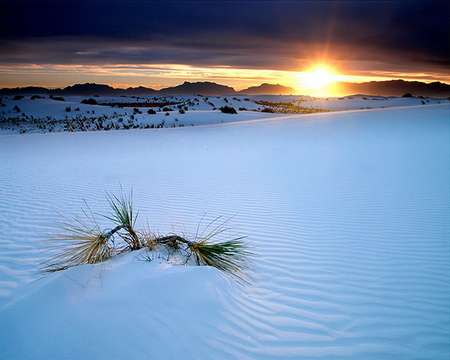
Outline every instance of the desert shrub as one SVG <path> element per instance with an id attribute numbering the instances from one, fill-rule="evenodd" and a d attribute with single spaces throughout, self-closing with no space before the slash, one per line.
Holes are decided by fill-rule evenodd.
<path id="1" fill-rule="evenodd" d="M 401 96 L 404 98 L 406 98 L 409 97 L 407 98 L 412 97 L 414 96 L 410 93 L 406 93 Z"/>
<path id="2" fill-rule="evenodd" d="M 98 103 L 95 99 L 89 98 L 90 99 L 85 99 L 80 102 L 83 104 L 94 105 L 98 105 Z"/>
<path id="3" fill-rule="evenodd" d="M 20 100 L 24 98 L 26 96 L 21 95 L 17 95 L 13 97 L 13 100 Z"/>
<path id="4" fill-rule="evenodd" d="M 181 114 L 185 114 L 185 110 L 184 109 L 180 109 L 179 112 Z"/>
<path id="5" fill-rule="evenodd" d="M 65 111 L 67 112 L 71 112 L 71 107 L 66 107 Z"/>
<path id="6" fill-rule="evenodd" d="M 66 100 L 62 97 L 56 96 L 50 96 L 51 99 L 57 101 L 64 101 Z"/>
<path id="7" fill-rule="evenodd" d="M 149 109 L 148 108 L 147 113 L 152 115 L 158 113 L 153 109 Z"/>
<path id="8" fill-rule="evenodd" d="M 227 106 L 222 106 L 220 109 L 220 110 L 222 113 L 233 114 L 237 114 L 237 111 L 232 107 L 225 105 Z"/>
<path id="9" fill-rule="evenodd" d="M 273 113 L 275 112 L 274 109 L 268 107 L 264 107 L 261 111 L 262 112 L 269 113 Z"/>
<path id="10" fill-rule="evenodd" d="M 42 266 L 42 270 L 46 272 L 53 272 L 84 264 L 93 264 L 103 262 L 121 253 L 143 249 L 147 249 L 147 257 L 150 261 L 155 254 L 163 254 L 168 261 L 176 258 L 182 265 L 212 266 L 242 282 L 248 281 L 249 259 L 253 254 L 248 250 L 248 246 L 243 242 L 244 236 L 230 235 L 230 228 L 226 226 L 230 219 L 224 220 L 219 216 L 211 221 L 200 231 L 204 217 L 200 220 L 195 235 L 190 239 L 174 233 L 163 235 L 156 234 L 147 229 L 136 229 L 136 223 L 139 212 L 134 212 L 132 198 L 132 193 L 126 195 L 121 191 L 119 196 L 106 193 L 111 213 L 103 216 L 110 221 L 113 227 L 109 229 L 103 230 L 99 227 L 91 210 L 85 201 L 86 209 L 82 209 L 84 217 L 76 216 L 71 220 L 63 216 L 64 221 L 59 223 L 54 227 L 61 233 L 50 236 L 45 242 L 46 249 L 52 253 L 49 258 Z"/>
<path id="11" fill-rule="evenodd" d="M 22 111 L 20 109 L 16 104 L 13 109 L 15 111 L 19 113 Z"/>

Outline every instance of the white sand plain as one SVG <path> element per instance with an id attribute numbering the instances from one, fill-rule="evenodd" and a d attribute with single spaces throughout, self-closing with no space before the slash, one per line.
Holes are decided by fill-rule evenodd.
<path id="1" fill-rule="evenodd" d="M 415 99 L 398 99 L 404 103 L 384 109 L 355 110 L 305 115 L 278 115 L 247 112 L 231 115 L 199 109 L 185 114 L 206 123 L 209 116 L 216 124 L 147 130 L 67 133 L 19 134 L 5 130 L 0 133 L 0 358 L 5 359 L 375 359 L 448 359 L 450 343 L 450 296 L 449 205 L 450 113 L 448 101 L 423 105 Z M 129 253 L 100 265 L 86 265 L 43 276 L 37 266 L 45 257 L 37 243 L 61 217 L 54 210 L 69 216 L 79 214 L 85 199 L 95 214 L 109 212 L 105 192 L 117 193 L 120 188 L 133 189 L 135 208 L 140 210 L 138 223 L 162 234 L 174 231 L 194 234 L 201 217 L 234 216 L 228 225 L 247 238 L 257 256 L 253 260 L 253 283 L 241 286 L 212 267 L 173 266 L 160 259 L 144 262 L 142 251 Z M 222 115 L 234 121 L 221 124 Z"/>

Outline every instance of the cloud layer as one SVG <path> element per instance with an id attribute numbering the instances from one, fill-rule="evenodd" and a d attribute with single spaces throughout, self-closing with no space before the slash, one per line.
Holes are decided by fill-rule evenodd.
<path id="1" fill-rule="evenodd" d="M 412 73 L 426 72 L 437 76 L 448 74 L 449 53 L 449 3 L 442 1 L 259 1 L 16 1 L 2 1 L 0 15 L 0 67 L 10 67 L 68 65 L 103 66 L 107 65 L 176 64 L 198 67 L 226 67 L 238 69 L 264 69 L 290 71 L 301 71 L 318 62 L 331 62 L 342 70 L 356 75 L 373 72 Z"/>

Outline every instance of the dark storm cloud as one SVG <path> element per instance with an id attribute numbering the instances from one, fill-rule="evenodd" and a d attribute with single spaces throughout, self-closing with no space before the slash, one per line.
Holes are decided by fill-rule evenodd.
<path id="1" fill-rule="evenodd" d="M 444 1 L 257 1 L 60 1 L 16 1 L 1 1 L 0 30 L 1 63 L 20 63 L 24 62 L 69 64 L 134 63 L 180 63 L 198 66 L 225 65 L 237 67 L 276 68 L 283 69 L 292 68 L 297 60 L 310 58 L 312 49 L 340 59 L 414 63 L 444 67 L 448 66 L 450 4 Z"/>

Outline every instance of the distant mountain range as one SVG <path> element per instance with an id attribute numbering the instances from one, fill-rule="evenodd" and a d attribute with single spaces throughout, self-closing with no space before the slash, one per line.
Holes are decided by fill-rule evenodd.
<path id="1" fill-rule="evenodd" d="M 234 88 L 212 82 L 184 82 L 183 84 L 158 90 L 145 87 L 132 87 L 125 89 L 117 89 L 107 85 L 91 83 L 81 84 L 77 84 L 60 89 L 49 89 L 41 87 L 4 88 L 0 89 L 0 95 L 22 95 L 26 94 L 41 95 L 49 95 L 68 96 L 72 95 L 87 96 L 99 96 L 128 95 L 132 96 L 145 95 L 190 95 L 199 94 L 207 96 L 232 95 L 244 94 L 245 95 L 256 95 L 269 94 L 278 95 L 295 94 L 299 92 L 290 87 L 265 83 L 259 86 L 250 87 L 240 91 L 235 91 Z M 450 85 L 440 82 L 426 83 L 414 81 L 394 80 L 390 81 L 375 81 L 363 83 L 351 83 L 337 82 L 330 85 L 335 92 L 344 95 L 362 94 L 369 95 L 394 96 L 401 96 L 406 93 L 410 93 L 414 96 L 422 96 L 446 98 L 450 96 Z"/>
<path id="2" fill-rule="evenodd" d="M 377 95 L 386 96 L 401 96 L 407 93 L 409 93 L 415 96 L 420 96 L 446 98 L 450 96 L 450 85 L 445 83 L 437 82 L 427 83 L 415 81 L 393 80 L 389 81 L 374 81 L 362 83 L 352 83 L 338 82 L 331 84 L 331 88 L 334 92 L 348 95 L 351 94 Z"/>
<path id="3" fill-rule="evenodd" d="M 238 92 L 239 94 L 252 95 L 272 94 L 277 95 L 281 94 L 283 95 L 296 94 L 297 92 L 296 90 L 290 87 L 283 86 L 278 84 L 276 85 L 264 83 L 265 84 L 263 84 L 259 86 L 250 87 L 244 90 L 242 90 Z"/>

